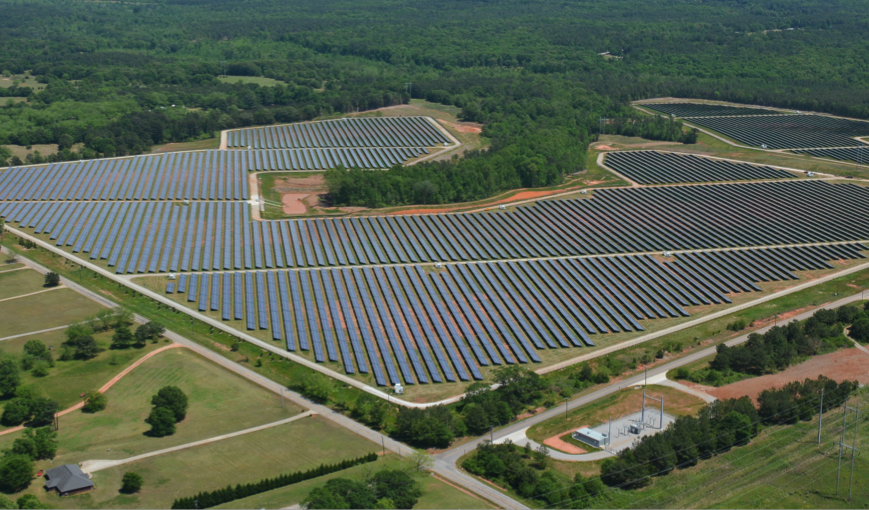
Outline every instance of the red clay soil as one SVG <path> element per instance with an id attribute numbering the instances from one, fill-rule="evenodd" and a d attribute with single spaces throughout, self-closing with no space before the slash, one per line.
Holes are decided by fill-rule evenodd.
<path id="1" fill-rule="evenodd" d="M 805 362 L 791 367 L 780 373 L 748 379 L 717 388 L 697 385 L 703 391 L 719 399 L 736 398 L 746 395 L 752 398 L 756 402 L 758 396 L 764 389 L 779 388 L 790 382 L 797 381 L 802 381 L 807 378 L 814 379 L 821 375 L 840 382 L 846 380 L 856 380 L 862 384 L 869 384 L 869 355 L 857 348 L 850 348 L 819 356 L 816 356 Z"/>
<path id="2" fill-rule="evenodd" d="M 303 214 L 308 210 L 303 200 L 309 196 L 309 194 L 284 193 L 282 196 L 282 209 L 284 214 Z"/>
<path id="3" fill-rule="evenodd" d="M 543 444 L 568 454 L 585 454 L 587 451 L 577 446 L 562 440 L 561 437 L 566 433 L 562 433 L 544 440 Z M 582 426 L 569 432 L 585 427 L 585 425 Z"/>
<path id="4" fill-rule="evenodd" d="M 593 149 L 597 150 L 608 151 L 612 151 L 617 150 L 619 149 L 606 145 L 597 145 L 593 147 Z"/>

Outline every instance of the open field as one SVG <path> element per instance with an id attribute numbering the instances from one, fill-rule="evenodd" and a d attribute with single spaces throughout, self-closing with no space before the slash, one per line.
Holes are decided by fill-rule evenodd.
<path id="1" fill-rule="evenodd" d="M 0 299 L 4 299 L 40 291 L 47 289 L 43 287 L 44 281 L 44 277 L 35 271 L 28 269 L 4 273 L 0 271 Z M 2 336 L 6 336 L 1 333 Z"/>
<path id="2" fill-rule="evenodd" d="M 323 485 L 329 480 L 335 478 L 359 479 L 370 473 L 385 470 L 405 469 L 406 465 L 395 454 L 389 453 L 375 463 L 356 466 L 346 470 L 246 498 L 215 507 L 219 509 L 254 509 L 263 508 L 270 509 L 285 508 L 302 502 L 313 488 Z M 424 492 L 414 509 L 444 509 L 495 508 L 490 503 L 468 494 L 437 478 L 426 473 L 416 476 Z"/>
<path id="3" fill-rule="evenodd" d="M 582 427 L 592 428 L 605 422 L 611 417 L 615 419 L 640 411 L 642 404 L 642 387 L 631 387 L 587 405 L 568 411 L 567 416 L 563 415 L 533 426 L 526 433 L 527 437 L 541 444 L 548 438 L 569 432 Z M 673 416 L 690 415 L 694 414 L 706 404 L 701 399 L 678 390 L 667 386 L 650 385 L 645 388 L 648 396 L 659 398 L 663 395 L 665 413 Z M 646 402 L 648 407 L 654 407 L 659 404 Z"/>
<path id="4" fill-rule="evenodd" d="M 226 75 L 224 76 L 220 76 L 216 79 L 221 82 L 234 84 L 240 82 L 244 84 L 256 84 L 262 86 L 286 85 L 286 83 L 281 81 L 265 77 L 249 76 L 238 76 Z"/>
<path id="5" fill-rule="evenodd" d="M 218 149 L 220 141 L 219 137 L 217 138 L 213 138 L 200 140 L 189 142 L 169 143 L 161 145 L 157 145 L 152 148 L 151 153 L 160 153 L 184 151 L 209 150 Z"/>
<path id="6" fill-rule="evenodd" d="M 635 491 L 609 489 L 599 498 L 592 500 L 591 508 L 865 508 L 869 501 L 869 485 L 861 482 L 869 478 L 869 464 L 865 456 L 857 456 L 854 466 L 853 500 L 847 500 L 850 471 L 850 452 L 843 455 L 840 495 L 836 497 L 836 473 L 838 450 L 834 443 L 839 440 L 842 428 L 842 409 L 834 409 L 824 414 L 821 446 L 817 446 L 818 418 L 794 425 L 767 427 L 749 444 L 700 462 L 694 467 L 674 471 L 666 476 L 654 478 L 651 486 Z M 856 448 L 865 450 L 869 445 L 869 435 L 865 434 L 866 418 L 862 415 Z M 865 407 L 869 401 L 869 394 L 865 388 L 849 401 L 849 405 Z M 847 443 L 852 444 L 854 417 L 851 413 L 849 420 Z"/>
<path id="7" fill-rule="evenodd" d="M 93 314 L 102 309 L 100 305 L 88 299 L 69 289 L 62 288 L 47 292 L 0 302 L 0 314 L 3 318 L 3 336 L 10 336 L 67 325 L 74 321 Z"/>
<path id="8" fill-rule="evenodd" d="M 0 88 L 8 88 L 12 87 L 15 81 L 19 82 L 18 87 L 30 88 L 36 90 L 41 90 L 45 88 L 47 84 L 42 84 L 37 82 L 36 78 L 28 74 L 13 74 L 9 76 L 0 76 Z"/>
<path id="9" fill-rule="evenodd" d="M 216 490 L 231 484 L 254 482 L 283 473 L 309 469 L 324 464 L 361 456 L 377 450 L 377 445 L 352 433 L 328 420 L 316 416 L 241 436 L 145 459 L 99 471 L 92 475 L 98 490 L 79 499 L 76 503 L 77 508 L 169 508 L 176 498 L 194 495 L 202 490 Z M 133 496 L 120 495 L 117 491 L 124 473 L 130 471 L 140 473 L 144 479 L 143 491 Z"/>
<path id="10" fill-rule="evenodd" d="M 96 390 L 141 357 L 165 344 L 148 343 L 142 348 L 133 348 L 121 350 L 109 350 L 113 332 L 98 333 L 93 336 L 103 351 L 90 360 L 76 360 L 62 361 L 57 359 L 60 345 L 65 341 L 64 330 L 57 330 L 0 342 L 0 353 L 20 356 L 25 342 L 36 339 L 54 348 L 55 364 L 46 377 L 36 377 L 28 372 L 21 372 L 22 384 L 34 387 L 42 394 L 58 402 L 61 411 L 81 401 L 80 395 L 87 391 Z"/>

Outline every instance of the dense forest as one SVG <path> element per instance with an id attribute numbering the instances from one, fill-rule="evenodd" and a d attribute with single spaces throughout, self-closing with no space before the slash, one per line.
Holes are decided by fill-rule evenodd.
<path id="1" fill-rule="evenodd" d="M 219 129 L 294 121 L 403 103 L 414 97 L 459 106 L 464 119 L 486 123 L 484 134 L 492 140 L 491 149 L 461 161 L 382 175 L 333 178 L 336 202 L 372 205 L 469 200 L 519 186 L 548 186 L 585 167 L 585 145 L 601 130 L 600 117 L 611 118 L 607 131 L 686 141 L 681 129 L 643 124 L 627 101 L 658 96 L 709 98 L 822 111 L 869 119 L 869 40 L 869 6 L 855 0 L 774 2 L 767 0 L 616 0 L 604 3 L 581 0 L 435 0 L 423 3 L 398 0 L 249 1 L 242 4 L 223 0 L 160 0 L 152 2 L 78 2 L 70 0 L 2 1 L 0 53 L 0 117 L 0 145 L 60 144 L 55 160 L 142 153 L 156 144 L 212 137 Z M 273 86 L 226 82 L 219 75 L 268 77 L 281 82 Z"/>

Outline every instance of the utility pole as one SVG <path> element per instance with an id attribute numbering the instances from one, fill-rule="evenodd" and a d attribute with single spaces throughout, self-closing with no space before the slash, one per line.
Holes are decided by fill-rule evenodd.
<path id="1" fill-rule="evenodd" d="M 821 432 L 823 413 L 823 405 L 824 391 L 823 387 L 821 391 L 820 404 L 819 420 L 818 433 L 818 445 L 822 444 L 821 443 Z"/>
<path id="2" fill-rule="evenodd" d="M 851 449 L 851 470 L 849 482 L 849 502 L 851 499 L 852 493 L 854 460 L 857 452 L 856 446 L 857 438 L 857 428 L 859 420 L 859 407 L 851 407 L 846 404 L 843 407 L 843 420 L 842 435 L 839 444 L 839 457 L 837 471 L 836 495 L 839 495 L 840 478 L 842 455 L 845 448 Z M 847 427 L 847 412 L 850 410 L 855 412 L 854 437 L 852 446 L 845 444 L 845 440 Z"/>
<path id="3" fill-rule="evenodd" d="M 565 416 L 567 419 L 568 411 L 568 401 L 569 400 L 565 399 Z"/>
<path id="4" fill-rule="evenodd" d="M 490 426 L 490 444 L 493 444 L 493 426 Z"/>
<path id="5" fill-rule="evenodd" d="M 222 74 L 224 76 L 226 76 L 227 71 L 226 70 L 227 65 L 226 60 L 221 60 L 220 62 Z"/>
<path id="6" fill-rule="evenodd" d="M 384 436 L 381 436 L 382 442 L 382 453 L 385 457 L 385 441 Z"/>
<path id="7" fill-rule="evenodd" d="M 409 95 L 412 99 L 412 82 L 406 82 L 405 85 Z"/>
<path id="8" fill-rule="evenodd" d="M 598 119 L 601 123 L 601 135 L 605 135 L 605 127 L 606 121 L 610 120 L 610 119 L 602 117 Z"/>

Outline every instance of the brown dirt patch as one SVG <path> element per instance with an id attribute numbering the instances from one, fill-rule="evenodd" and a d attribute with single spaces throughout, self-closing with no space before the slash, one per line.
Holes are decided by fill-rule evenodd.
<path id="1" fill-rule="evenodd" d="M 823 355 L 814 357 L 807 361 L 779 373 L 748 379 L 717 388 L 713 387 L 699 386 L 701 390 L 719 399 L 736 398 L 746 395 L 752 398 L 756 402 L 759 394 L 766 389 L 781 387 L 790 382 L 797 381 L 802 381 L 807 378 L 816 379 L 820 374 L 840 382 L 846 380 L 856 380 L 862 384 L 869 384 L 869 356 L 859 349 L 855 348 L 850 348 Z"/>
<path id="2" fill-rule="evenodd" d="M 541 412 L 546 410 L 546 408 L 544 407 L 539 407 L 529 412 L 523 413 L 521 414 L 516 417 L 516 421 L 520 421 L 521 420 L 535 415 Z"/>
<path id="3" fill-rule="evenodd" d="M 459 132 L 466 133 L 476 133 L 478 134 L 482 132 L 482 125 L 475 123 L 455 123 L 451 122 L 441 119 L 437 119 L 438 122 L 442 124 L 447 125 Z"/>
<path id="4" fill-rule="evenodd" d="M 284 214 L 303 214 L 307 211 L 307 207 L 303 200 L 309 196 L 309 194 L 285 193 L 282 196 L 282 210 Z"/>
<path id="5" fill-rule="evenodd" d="M 612 151 L 619 150 L 619 149 L 606 145 L 600 144 L 602 145 L 597 145 L 593 147 L 596 150 L 608 151 Z"/>
<path id="6" fill-rule="evenodd" d="M 319 191 L 325 190 L 325 181 L 323 173 L 301 177 L 287 177 L 279 179 L 275 179 L 274 184 L 274 189 L 279 192 Z"/>
<path id="7" fill-rule="evenodd" d="M 563 433 L 549 438 L 543 441 L 543 444 L 568 454 L 584 454 L 589 452 L 575 445 L 562 440 L 561 437 L 566 433 Z M 567 433 L 571 433 L 577 429 L 573 429 Z M 584 425 L 577 428 L 587 427 Z"/>

